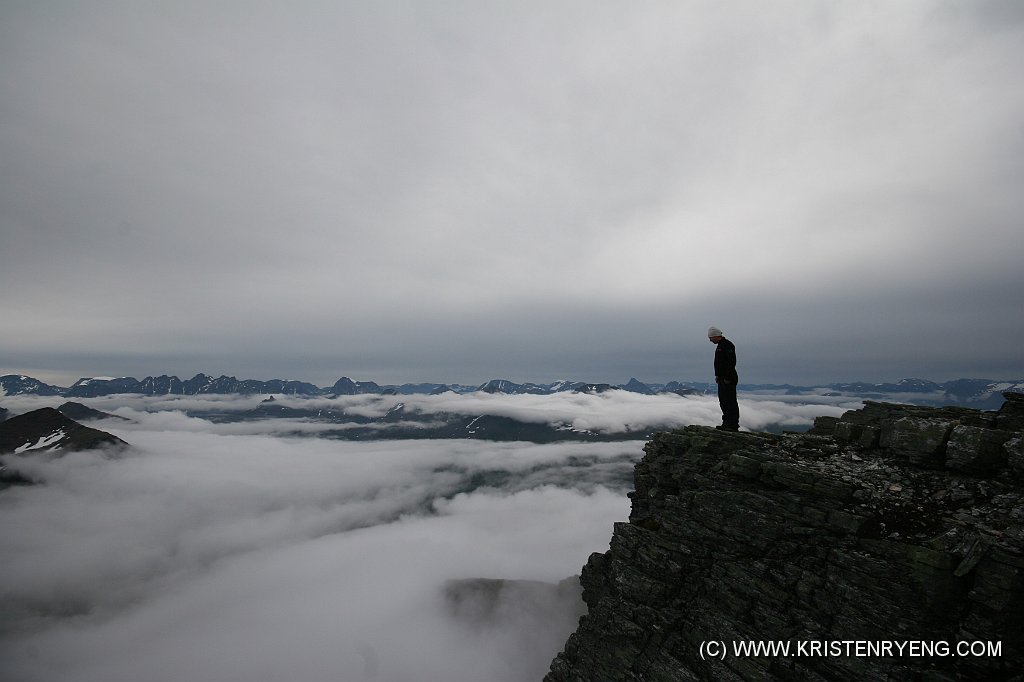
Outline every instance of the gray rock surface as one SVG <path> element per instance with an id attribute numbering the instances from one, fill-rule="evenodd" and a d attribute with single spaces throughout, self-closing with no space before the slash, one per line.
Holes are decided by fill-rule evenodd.
<path id="1" fill-rule="evenodd" d="M 658 680 L 1020 680 L 1024 665 L 1024 472 L 1021 429 L 1024 400 L 1012 393 L 998 412 L 871 403 L 838 418 L 819 419 L 807 434 L 733 433 L 695 426 L 654 436 L 636 470 L 630 522 L 616 524 L 608 552 L 592 554 L 580 577 L 588 612 L 552 664 L 545 681 Z M 735 642 L 789 643 L 789 651 L 740 656 L 733 648 Z M 999 642 L 1000 656 L 955 656 L 959 642 Z M 888 654 L 856 655 L 843 641 L 890 645 Z M 896 647 L 914 645 L 954 655 L 901 655 Z M 727 654 L 718 658 L 702 647 L 706 641 L 723 642 Z M 813 655 L 812 642 L 830 642 L 821 649 L 839 655 Z"/>

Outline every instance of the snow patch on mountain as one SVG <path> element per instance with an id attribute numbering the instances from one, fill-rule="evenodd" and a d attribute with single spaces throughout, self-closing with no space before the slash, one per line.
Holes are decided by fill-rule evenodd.
<path id="1" fill-rule="evenodd" d="M 34 443 L 27 443 L 15 449 L 13 453 L 18 454 L 34 450 L 44 450 L 49 448 L 60 442 L 67 434 L 63 429 L 59 429 L 49 434 L 41 437 Z"/>

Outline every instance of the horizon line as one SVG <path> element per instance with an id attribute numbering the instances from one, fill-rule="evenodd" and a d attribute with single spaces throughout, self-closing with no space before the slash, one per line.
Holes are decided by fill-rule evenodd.
<path id="1" fill-rule="evenodd" d="M 213 379 L 231 379 L 237 381 L 252 381 L 266 383 L 277 381 L 310 385 L 320 390 L 329 390 L 345 378 L 356 384 L 373 384 L 383 388 L 421 385 L 473 387 L 482 388 L 494 382 L 507 382 L 520 386 L 536 386 L 547 387 L 566 382 L 575 384 L 604 385 L 615 387 L 625 386 L 634 381 L 646 385 L 667 385 L 673 383 L 693 385 L 713 384 L 715 381 L 671 379 L 666 381 L 644 381 L 631 374 L 630 379 L 620 383 L 563 378 L 550 381 L 518 381 L 502 377 L 495 377 L 470 384 L 458 382 L 414 381 L 379 383 L 373 380 L 358 380 L 344 374 L 331 384 L 326 386 L 299 379 L 284 379 L 275 377 L 269 379 L 239 378 L 234 375 L 221 374 L 217 376 L 203 372 L 198 372 L 192 376 L 184 379 L 176 374 L 148 374 L 141 379 L 131 375 L 115 376 L 81 376 L 72 384 L 65 386 L 49 383 L 25 373 L 0 374 L 0 378 L 14 377 L 32 380 L 56 389 L 70 389 L 84 381 L 114 381 L 128 379 L 138 382 L 158 378 L 176 379 L 184 383 L 201 376 Z M 925 382 L 939 386 L 960 381 L 983 381 L 993 383 L 1024 383 L 1024 378 L 1007 378 L 995 379 L 988 377 L 964 377 L 943 381 L 937 381 L 921 377 L 902 377 L 893 381 L 873 381 L 859 380 L 833 381 L 805 384 L 786 382 L 742 382 L 738 385 L 806 388 L 829 387 L 846 384 L 893 385 L 915 382 Z"/>

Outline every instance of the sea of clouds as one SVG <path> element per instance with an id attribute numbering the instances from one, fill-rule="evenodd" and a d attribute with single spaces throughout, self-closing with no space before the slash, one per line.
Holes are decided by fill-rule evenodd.
<path id="1" fill-rule="evenodd" d="M 540 444 L 470 440 L 343 441 L 315 437 L 319 423 L 284 418 L 217 424 L 187 412 L 252 410 L 264 397 L 166 397 L 112 396 L 81 401 L 126 418 L 92 423 L 132 444 L 120 453 L 98 451 L 16 458 L 17 469 L 42 484 L 0 491 L 0 655 L 7 678 L 23 681 L 127 682 L 173 680 L 319 682 L 376 680 L 515 681 L 540 679 L 576 624 L 572 603 L 540 615 L 507 602 L 484 623 L 462 620 L 444 595 L 452 579 L 495 578 L 556 582 L 577 574 L 591 552 L 607 550 L 613 523 L 628 518 L 632 468 L 642 455 L 642 441 Z M 716 423 L 718 406 L 712 397 L 643 396 L 618 392 L 612 395 L 520 396 L 351 396 L 321 401 L 325 409 L 361 410 L 368 416 L 381 415 L 401 401 L 426 415 L 444 411 L 503 415 L 612 433 L 653 424 Z M 802 422 L 817 414 L 840 414 L 847 405 L 801 405 L 773 397 L 742 402 L 747 424 Z M 20 397 L 3 401 L 15 413 L 60 400 Z M 283 404 L 310 405 L 310 400 L 277 397 Z"/>
<path id="2" fill-rule="evenodd" d="M 713 425 L 721 422 L 721 412 L 714 393 L 681 397 L 670 393 L 648 395 L 619 390 L 596 394 L 565 392 L 546 395 L 488 393 L 389 395 L 367 394 L 312 398 L 275 394 L 276 405 L 374 418 L 383 417 L 398 406 L 404 406 L 406 413 L 429 422 L 433 416 L 446 413 L 508 417 L 524 422 L 570 427 L 579 431 L 612 434 L 649 429 L 676 429 L 690 424 Z M 143 396 L 123 394 L 76 400 L 97 409 L 133 419 L 141 412 L 149 415 L 145 427 L 152 427 L 158 414 L 168 429 L 240 434 L 315 433 L 340 429 L 344 424 L 301 419 L 211 424 L 204 420 L 190 421 L 185 414 L 242 413 L 255 409 L 268 398 L 264 395 Z M 807 428 L 818 415 L 838 415 L 862 405 L 860 398 L 840 395 L 787 395 L 783 392 L 742 393 L 740 399 L 742 427 L 753 430 L 777 427 Z M 59 405 L 62 398 L 12 395 L 2 404 L 16 413 L 37 407 Z"/>

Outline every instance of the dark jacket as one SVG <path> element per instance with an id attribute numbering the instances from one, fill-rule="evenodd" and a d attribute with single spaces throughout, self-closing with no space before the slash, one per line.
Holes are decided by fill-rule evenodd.
<path id="1" fill-rule="evenodd" d="M 738 383 L 738 375 L 736 369 L 736 352 L 734 344 L 724 337 L 716 346 L 714 361 L 714 367 L 715 375 L 719 380 L 723 380 L 733 383 Z"/>

